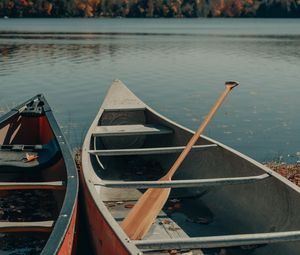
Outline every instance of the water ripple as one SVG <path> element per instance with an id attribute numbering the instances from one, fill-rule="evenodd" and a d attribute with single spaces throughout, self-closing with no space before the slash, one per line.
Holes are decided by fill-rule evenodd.
<path id="1" fill-rule="evenodd" d="M 140 24 L 130 22 L 124 34 L 109 26 L 105 31 L 86 34 L 81 31 L 61 32 L 38 33 L 34 30 L 27 33 L 0 33 L 0 114 L 7 109 L 6 105 L 16 104 L 38 93 L 45 93 L 65 134 L 73 147 L 79 146 L 88 127 L 95 115 L 112 79 L 119 78 L 128 84 L 133 91 L 160 112 L 194 130 L 222 91 L 225 80 L 235 79 L 241 81 L 242 86 L 230 97 L 230 103 L 225 103 L 207 130 L 207 134 L 258 159 L 263 159 L 280 151 L 291 155 L 299 150 L 300 139 L 298 135 L 300 128 L 299 115 L 300 101 L 298 97 L 300 90 L 299 81 L 300 47 L 298 31 L 287 38 L 285 33 L 290 31 L 278 21 L 279 27 L 284 27 L 276 35 L 260 31 L 251 35 L 243 33 L 239 34 L 235 30 L 236 25 L 225 25 L 225 35 L 221 30 L 222 25 L 218 29 L 212 24 L 213 35 L 206 32 L 210 26 L 207 22 L 206 27 L 201 33 L 194 28 L 199 21 L 182 21 L 185 25 L 180 28 L 167 30 L 169 26 L 158 28 L 157 21 L 150 20 L 140 22 L 157 28 L 142 33 Z M 68 27 L 69 21 L 61 20 L 61 27 Z M 190 30 L 185 31 L 187 25 Z M 16 28 L 12 25 L 11 30 Z"/>

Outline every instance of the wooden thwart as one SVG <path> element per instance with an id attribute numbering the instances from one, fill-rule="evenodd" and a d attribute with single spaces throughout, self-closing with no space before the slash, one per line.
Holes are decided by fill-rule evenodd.
<path id="1" fill-rule="evenodd" d="M 102 150 L 89 150 L 89 153 L 94 155 L 105 156 L 113 156 L 134 155 L 143 155 L 158 154 L 179 153 L 183 151 L 185 147 L 186 146 L 178 146 L 174 147 L 165 147 L 147 148 L 127 149 L 122 149 Z M 210 148 L 214 147 L 218 147 L 217 146 L 216 144 L 210 144 L 206 145 L 194 145 L 192 149 L 194 151 L 196 151 Z"/>
<path id="2" fill-rule="evenodd" d="M 144 188 L 174 188 L 197 187 L 209 186 L 228 185 L 247 184 L 251 183 L 266 179 L 271 176 L 268 174 L 262 174 L 262 175 L 242 177 L 225 178 L 203 179 L 188 180 L 154 181 L 126 181 L 128 182 L 122 181 L 104 181 L 103 183 L 95 184 L 97 186 L 103 186 L 111 188 L 137 188 L 135 189 Z"/>
<path id="3" fill-rule="evenodd" d="M 120 136 L 139 135 L 152 135 L 169 134 L 173 132 L 172 130 L 166 127 L 160 125 L 148 124 L 144 125 L 141 124 L 137 125 L 124 125 L 102 126 L 98 126 L 94 129 L 93 136 L 99 137 L 112 136 Z"/>
<path id="4" fill-rule="evenodd" d="M 148 250 L 158 250 L 181 249 L 190 249 L 213 248 L 232 247 L 250 245 L 267 244 L 283 242 L 289 242 L 300 241 L 300 231 L 289 231 L 285 232 L 261 233 L 250 234 L 230 235 L 219 236 L 201 237 L 197 237 L 177 239 L 150 240 L 140 240 L 132 241 L 138 248 Z"/>
<path id="5" fill-rule="evenodd" d="M 54 221 L 42 221 L 38 222 L 0 222 L 0 233 L 17 232 L 51 232 L 53 228 L 54 224 Z"/>
<path id="6" fill-rule="evenodd" d="M 32 189 L 41 189 L 56 190 L 60 190 L 65 189 L 65 185 L 63 181 L 56 181 L 54 182 L 0 182 L 0 190 L 5 190 Z"/>

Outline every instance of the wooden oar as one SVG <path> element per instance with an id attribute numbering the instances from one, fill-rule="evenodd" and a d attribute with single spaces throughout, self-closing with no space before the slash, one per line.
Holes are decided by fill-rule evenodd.
<path id="1" fill-rule="evenodd" d="M 121 224 L 121 226 L 130 239 L 134 240 L 138 240 L 143 238 L 149 230 L 152 224 L 155 220 L 159 213 L 162 209 L 168 198 L 171 188 L 149 188 L 140 198 Z M 223 93 L 218 100 L 196 132 L 190 140 L 167 174 L 158 180 L 163 181 L 170 181 L 173 176 L 178 168 L 186 157 L 196 142 L 215 113 L 231 90 L 238 85 L 238 82 L 233 81 L 225 82 L 225 89 Z"/>

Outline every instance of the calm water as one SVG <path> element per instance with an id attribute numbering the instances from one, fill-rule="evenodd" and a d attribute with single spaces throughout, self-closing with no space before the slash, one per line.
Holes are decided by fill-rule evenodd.
<path id="1" fill-rule="evenodd" d="M 38 93 L 45 93 L 64 132 L 72 147 L 80 146 L 86 132 L 97 111 L 112 80 L 116 78 L 120 79 L 148 104 L 166 116 L 194 130 L 223 90 L 225 80 L 238 80 L 242 84 L 229 97 L 204 133 L 260 161 L 282 158 L 282 160 L 295 162 L 300 159 L 300 20 L 206 19 L 177 20 L 163 19 L 56 19 L 1 19 L 0 24 L 0 111 L 4 111 L 18 103 Z"/>

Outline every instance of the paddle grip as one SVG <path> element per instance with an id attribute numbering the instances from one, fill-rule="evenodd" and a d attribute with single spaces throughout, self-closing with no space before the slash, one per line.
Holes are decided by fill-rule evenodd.
<path id="1" fill-rule="evenodd" d="M 225 86 L 229 86 L 230 88 L 231 89 L 232 89 L 240 84 L 238 83 L 240 82 L 234 81 L 226 81 L 225 84 Z"/>

